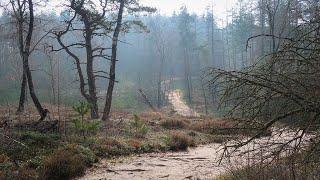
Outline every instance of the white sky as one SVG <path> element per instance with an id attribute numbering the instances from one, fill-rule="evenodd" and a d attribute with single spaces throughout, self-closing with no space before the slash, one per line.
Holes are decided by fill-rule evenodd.
<path id="1" fill-rule="evenodd" d="M 205 11 L 207 7 L 212 7 L 213 4 L 213 11 L 216 18 L 216 20 L 219 26 L 225 26 L 225 20 L 227 16 L 227 11 L 229 11 L 234 7 L 235 7 L 237 0 L 140 0 L 140 2 L 144 5 L 145 5 L 157 8 L 159 10 L 160 14 L 168 15 L 168 16 L 172 15 L 174 11 L 179 11 L 180 7 L 185 5 L 188 8 L 189 12 L 199 14 L 197 15 L 202 15 Z M 58 3 L 62 0 L 48 0 L 54 3 L 52 4 L 60 4 Z M 48 9 L 51 9 L 52 11 L 56 11 L 60 8 L 52 7 Z M 0 10 L 0 15 L 1 13 L 1 8 Z"/>

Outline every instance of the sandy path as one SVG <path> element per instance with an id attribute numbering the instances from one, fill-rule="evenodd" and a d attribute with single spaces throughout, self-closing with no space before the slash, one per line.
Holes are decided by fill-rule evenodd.
<path id="1" fill-rule="evenodd" d="M 96 167 L 92 169 L 83 177 L 80 179 L 93 180 L 104 179 L 121 180 L 128 179 L 132 180 L 151 179 L 170 179 L 174 180 L 179 179 L 194 179 L 198 178 L 202 179 L 215 177 L 226 170 L 222 166 L 217 166 L 217 154 L 215 153 L 219 147 L 219 144 L 212 144 L 210 145 L 201 146 L 190 150 L 186 152 L 145 154 L 134 157 L 131 159 L 121 163 L 112 165 L 106 162 L 102 162 Z"/>
<path id="2" fill-rule="evenodd" d="M 85 176 L 80 179 L 89 180 L 112 179 L 114 180 L 133 179 L 141 180 L 142 179 L 190 179 L 215 177 L 226 170 L 222 166 L 217 165 L 218 150 L 221 144 L 211 144 L 197 147 L 197 148 L 190 149 L 186 152 L 179 152 L 159 153 L 145 154 L 131 158 L 131 159 L 121 163 L 111 164 L 106 161 L 101 162 L 93 168 L 89 170 Z M 182 93 L 178 90 L 168 92 L 169 102 L 177 113 L 178 114 L 187 117 L 196 117 L 200 115 L 186 105 L 186 104 L 182 99 Z"/>
<path id="3" fill-rule="evenodd" d="M 173 91 L 170 91 L 168 94 L 168 98 L 169 102 L 172 106 L 174 110 L 178 114 L 185 117 L 200 117 L 200 115 L 188 106 L 183 100 L 181 91 L 177 90 Z"/>
<path id="4" fill-rule="evenodd" d="M 131 158 L 125 161 L 113 164 L 103 161 L 88 171 L 86 175 L 79 179 L 88 180 L 100 180 L 104 179 L 111 180 L 125 180 L 164 179 L 174 180 L 185 179 L 213 179 L 221 174 L 225 173 L 233 167 L 242 167 L 254 163 L 259 163 L 260 159 L 258 147 L 264 147 L 270 143 L 282 143 L 293 137 L 294 133 L 288 132 L 277 135 L 274 135 L 270 137 L 266 137 L 256 140 L 241 148 L 229 159 L 224 159 L 220 165 L 218 162 L 221 157 L 221 144 L 213 144 L 205 145 L 190 149 L 185 152 L 179 152 L 157 153 L 145 154 Z M 275 148 L 275 146 L 269 146 L 265 149 L 264 154 L 271 153 L 269 150 Z M 257 152 L 244 155 L 242 152 L 254 150 Z M 292 142 L 292 145 L 296 142 Z"/>
<path id="5" fill-rule="evenodd" d="M 181 78 L 175 78 L 171 79 L 162 81 L 161 86 L 164 93 L 167 98 L 169 103 L 172 107 L 175 112 L 180 115 L 184 117 L 200 117 L 200 115 L 186 104 L 184 100 L 183 102 L 183 95 L 181 91 L 177 89 L 175 90 L 170 90 L 174 87 L 172 87 L 172 82 L 174 81 L 181 80 Z"/>

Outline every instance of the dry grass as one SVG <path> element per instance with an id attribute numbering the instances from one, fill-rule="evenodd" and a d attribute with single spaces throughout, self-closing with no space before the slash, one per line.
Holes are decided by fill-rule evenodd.
<path id="1" fill-rule="evenodd" d="M 243 168 L 239 168 L 231 169 L 227 174 L 219 176 L 216 180 L 230 180 L 251 179 L 259 179 L 266 180 L 271 179 L 280 180 L 303 179 L 307 180 L 320 179 L 320 165 L 318 159 L 318 157 L 307 160 L 298 156 L 291 157 L 280 159 L 268 164 L 264 163 L 256 164 Z M 318 156 L 318 154 L 315 155 Z"/>
<path id="2" fill-rule="evenodd" d="M 0 156 L 0 160 L 5 161 L 7 156 L 10 158 L 14 157 L 21 162 L 31 162 L 32 166 L 29 170 L 41 169 L 41 178 L 45 179 L 50 177 L 62 179 L 81 175 L 84 163 L 84 168 L 93 163 L 94 156 L 111 159 L 134 154 L 154 152 L 162 152 L 170 150 L 176 151 L 185 150 L 191 146 L 215 142 L 224 142 L 226 137 L 209 134 L 210 127 L 224 127 L 230 125 L 222 121 L 210 120 L 203 120 L 198 118 L 190 119 L 176 115 L 173 115 L 166 112 L 145 112 L 138 115 L 140 120 L 149 128 L 148 133 L 142 138 L 135 137 L 132 133 L 128 133 L 127 129 L 132 125 L 132 121 L 134 117 L 132 113 L 116 111 L 112 113 L 112 120 L 107 123 L 107 129 L 101 128 L 98 134 L 84 139 L 79 137 L 71 131 L 69 122 L 74 118 L 75 114 L 70 108 L 65 107 L 61 109 L 60 115 L 61 115 L 60 131 L 51 134 L 32 132 L 24 133 L 14 138 L 26 144 L 32 148 L 32 152 L 29 153 L 21 152 L 20 148 L 12 149 L 7 151 L 3 150 L 5 156 Z M 22 115 L 15 115 L 11 109 L 10 119 L 30 120 L 34 121 L 38 119 L 37 112 L 33 109 Z M 37 157 L 46 157 L 44 161 L 38 161 Z M 74 172 L 75 168 L 80 170 L 80 175 Z M 0 114 L 0 117 L 7 118 L 7 114 Z M 23 157 L 10 156 L 15 154 L 23 155 Z M 62 169 L 58 168 L 58 164 L 64 164 Z M 0 108 L 0 110 L 7 112 L 6 107 Z M 52 108 L 53 114 L 56 114 L 56 108 Z M 65 127 L 62 125 L 64 120 L 67 122 Z M 25 129 L 18 129 L 21 132 L 25 132 Z M 14 133 L 17 129 L 11 128 Z M 9 159 L 10 163 L 12 164 L 13 160 Z M 74 165 L 74 161 L 80 162 Z M 61 146 L 66 148 L 61 150 Z M 63 133 L 66 128 L 66 134 Z"/>
<path id="3" fill-rule="evenodd" d="M 0 170 L 0 179 L 3 180 L 33 180 L 38 179 L 38 174 L 36 170 L 30 168 L 24 167 L 21 167 L 17 168 L 3 170 Z"/>
<path id="4" fill-rule="evenodd" d="M 96 143 L 92 144 L 90 148 L 92 149 L 97 156 L 105 158 L 110 158 L 114 157 L 119 156 L 129 155 L 131 151 L 130 146 L 124 142 L 124 141 L 117 138 L 102 138 L 104 139 L 99 139 Z"/>
<path id="5" fill-rule="evenodd" d="M 41 179 L 48 179 L 52 180 L 65 179 L 69 179 L 80 176 L 84 175 L 84 174 L 86 167 L 85 162 L 80 155 L 74 153 L 70 151 L 64 150 L 58 150 L 51 155 L 45 158 L 41 172 Z"/>
<path id="6" fill-rule="evenodd" d="M 217 120 L 209 119 L 211 120 L 198 121 L 192 124 L 192 129 L 201 132 L 211 134 L 220 134 L 227 135 L 232 134 L 235 132 L 229 130 L 233 128 L 234 128 L 235 124 L 229 120 Z"/>
<path id="7" fill-rule="evenodd" d="M 187 148 L 191 146 L 191 147 L 196 145 L 195 144 L 194 140 L 190 136 L 185 134 L 184 132 L 178 131 L 171 131 L 168 138 L 167 143 L 170 149 L 171 150 L 176 151 L 183 150 L 187 150 Z"/>
<path id="8" fill-rule="evenodd" d="M 163 120 L 160 122 L 161 126 L 167 129 L 187 129 L 189 127 L 190 121 L 186 120 L 177 119 L 169 118 L 171 119 L 167 119 Z"/>

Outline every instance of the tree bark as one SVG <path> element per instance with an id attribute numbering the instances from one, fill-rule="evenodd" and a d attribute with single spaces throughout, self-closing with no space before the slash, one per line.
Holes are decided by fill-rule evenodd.
<path id="1" fill-rule="evenodd" d="M 39 100 L 36 95 L 34 86 L 32 78 L 32 74 L 29 66 L 28 59 L 28 55 L 26 54 L 23 59 L 23 64 L 26 76 L 27 76 L 27 79 L 29 90 L 30 95 L 37 110 L 40 116 L 41 116 L 40 121 L 44 120 L 46 116 L 48 111 L 44 109 L 43 108 Z"/>
<path id="2" fill-rule="evenodd" d="M 161 54 L 160 67 L 158 75 L 158 85 L 157 100 L 157 106 L 159 110 L 161 108 L 163 104 L 163 100 L 164 98 L 162 97 L 162 93 L 164 92 L 161 92 L 166 90 L 164 89 L 162 89 L 163 70 L 164 64 L 164 54 Z"/>
<path id="3" fill-rule="evenodd" d="M 29 61 L 31 42 L 33 33 L 34 23 L 34 15 L 33 4 L 32 0 L 28 0 L 29 10 L 29 14 L 30 18 L 29 22 L 28 33 L 26 39 L 25 51 L 23 55 L 23 60 L 24 70 L 26 74 L 28 83 L 29 91 L 31 97 L 33 101 L 35 106 L 36 106 L 37 110 L 40 115 L 41 116 L 40 121 L 44 120 L 46 116 L 48 111 L 44 109 L 43 108 L 35 93 L 34 86 L 33 82 L 32 77 L 31 71 L 29 65 Z"/>
<path id="4" fill-rule="evenodd" d="M 23 14 L 22 7 L 19 0 L 18 2 L 17 0 L 18 6 L 17 11 L 15 11 L 15 18 L 17 19 L 18 37 L 20 55 L 23 62 L 24 43 L 23 34 L 24 33 L 23 26 Z M 24 106 L 26 98 L 26 92 L 27 78 L 26 74 L 24 70 L 24 65 L 22 68 L 22 80 L 20 90 L 20 94 L 19 105 L 17 111 L 17 113 L 20 113 L 24 111 Z M 16 6 L 15 5 L 12 1 L 12 7 Z"/>
<path id="5" fill-rule="evenodd" d="M 48 110 L 44 109 L 43 108 L 35 93 L 34 86 L 32 78 L 32 75 L 29 64 L 29 57 L 31 52 L 30 50 L 33 33 L 34 25 L 34 15 L 33 2 L 32 0 L 28 0 L 29 19 L 27 33 L 27 35 L 25 39 L 25 41 L 23 36 L 24 32 L 23 25 L 24 21 L 26 21 L 24 15 L 24 7 L 23 3 L 21 4 L 19 0 L 18 3 L 18 8 L 16 12 L 16 16 L 18 23 L 18 28 L 19 46 L 20 54 L 22 59 L 23 65 L 23 76 L 21 90 L 19 106 L 19 108 L 22 107 L 24 103 L 25 102 L 20 99 L 25 99 L 25 95 L 21 95 L 26 93 L 26 86 L 28 82 L 29 92 L 31 97 L 38 112 L 41 117 L 39 120 L 40 121 L 44 120 L 47 114 Z M 13 8 L 15 7 L 14 3 L 12 3 Z M 21 102 L 21 106 L 20 105 Z"/>
<path id="6" fill-rule="evenodd" d="M 185 73 L 184 71 L 185 77 L 185 82 L 187 93 L 188 102 L 191 106 L 192 104 L 192 87 L 190 71 L 190 65 L 188 51 L 186 48 L 184 51 L 184 63 Z"/>
<path id="7" fill-rule="evenodd" d="M 101 23 L 100 21 L 105 18 L 105 14 L 107 10 L 106 5 L 102 5 L 103 7 L 103 11 L 98 17 L 85 9 L 84 5 L 85 1 L 81 0 L 79 5 L 73 0 L 70 6 L 75 12 L 74 16 L 69 20 L 67 22 L 67 26 L 66 30 L 60 32 L 56 32 L 55 34 L 60 45 L 67 53 L 69 55 L 74 59 L 76 66 L 79 78 L 80 84 L 80 89 L 81 95 L 85 98 L 87 103 L 90 105 L 91 115 L 92 119 L 99 119 L 98 99 L 97 94 L 96 79 L 97 75 L 95 75 L 94 68 L 94 58 L 101 57 L 106 59 L 102 52 L 107 48 L 97 47 L 94 48 L 92 42 L 94 36 L 98 36 L 102 35 L 98 32 L 103 28 L 100 28 Z M 84 42 L 75 43 L 71 45 L 65 45 L 63 42 L 62 37 L 68 33 L 68 32 L 73 30 L 72 23 L 79 15 L 82 23 L 83 21 L 84 29 L 82 30 L 84 38 Z M 71 51 L 72 47 L 76 45 L 76 44 L 80 46 L 85 49 L 86 55 L 86 77 L 82 71 L 81 62 L 81 57 Z M 101 50 L 100 55 L 94 54 L 94 52 L 99 52 L 97 51 Z M 58 49 L 54 51 L 59 51 Z M 87 78 L 87 80 L 84 79 Z"/>
<path id="8" fill-rule="evenodd" d="M 124 7 L 125 3 L 125 0 L 120 0 L 120 6 L 117 19 L 117 24 L 113 35 L 112 44 L 112 49 L 111 62 L 110 69 L 109 74 L 110 72 L 110 77 L 108 87 L 105 104 L 102 120 L 107 121 L 105 120 L 109 120 L 110 116 L 110 112 L 111 108 L 112 98 L 116 75 L 115 75 L 117 56 L 117 48 L 118 38 L 120 33 L 122 20 L 123 16 Z"/>
<path id="9" fill-rule="evenodd" d="M 85 13 L 84 15 L 83 13 L 85 28 L 85 33 L 86 31 L 85 38 L 86 47 L 87 57 L 87 75 L 88 79 L 89 97 L 88 102 L 89 102 L 91 110 L 91 118 L 93 119 L 97 119 L 99 118 L 99 114 L 97 102 L 96 87 L 95 78 L 93 70 L 93 53 L 91 39 L 92 41 L 92 31 L 90 26 L 91 26 L 88 18 Z"/>
<path id="10" fill-rule="evenodd" d="M 24 110 L 24 106 L 26 98 L 26 90 L 27 78 L 25 73 L 24 72 L 23 70 L 22 79 L 20 91 L 20 95 L 19 104 L 17 111 L 17 113 L 22 113 Z"/>

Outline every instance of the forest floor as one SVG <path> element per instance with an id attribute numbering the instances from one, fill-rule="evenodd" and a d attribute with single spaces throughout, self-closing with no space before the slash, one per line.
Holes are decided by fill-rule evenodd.
<path id="1" fill-rule="evenodd" d="M 241 169 L 253 164 L 266 163 L 268 160 L 260 162 L 262 157 L 259 146 L 263 147 L 271 142 L 276 143 L 283 143 L 295 134 L 286 133 L 281 135 L 275 135 L 258 139 L 239 149 L 231 156 L 222 158 L 223 148 L 222 144 L 216 143 L 201 145 L 197 147 L 188 149 L 188 151 L 180 152 L 152 153 L 139 155 L 124 159 L 119 159 L 116 161 L 111 162 L 107 160 L 102 161 L 87 171 L 86 175 L 79 179 L 83 180 L 91 180 L 110 179 L 115 180 L 130 179 L 134 180 L 149 179 L 170 179 L 174 180 L 179 179 L 218 179 L 223 177 L 233 170 L 236 169 Z M 288 155 L 284 152 L 281 157 L 285 157 Z M 252 151 L 250 154 L 243 154 L 241 153 Z M 266 156 L 271 151 L 264 151 Z M 295 141 L 290 144 L 293 145 Z"/>
<path id="2" fill-rule="evenodd" d="M 222 165 L 218 165 L 217 163 L 219 155 L 218 151 L 222 144 L 217 144 L 202 145 L 184 152 L 154 153 L 140 155 L 124 160 L 120 160 L 115 163 L 111 163 L 108 160 L 102 161 L 94 167 L 90 169 L 84 177 L 80 178 L 85 180 L 102 179 L 176 179 L 184 179 L 205 178 L 214 177 L 225 171 L 225 169 Z M 169 102 L 176 113 L 184 117 L 200 117 L 200 115 L 188 106 L 182 99 L 182 93 L 178 90 L 169 92 L 168 96 Z"/>
<path id="3" fill-rule="evenodd" d="M 209 117 L 201 116 L 191 108 L 183 101 L 182 93 L 178 90 L 168 92 L 168 98 L 171 108 L 165 108 L 159 112 L 146 112 L 135 115 L 128 112 L 114 112 L 106 130 L 102 127 L 96 132 L 84 133 L 75 127 L 72 120 L 78 117 L 70 107 L 64 107 L 62 112 L 58 114 L 56 108 L 50 108 L 51 120 L 61 119 L 59 131 L 43 133 L 13 126 L 17 122 L 37 120 L 36 111 L 29 108 L 24 115 L 14 115 L 9 107 L 0 108 L 0 121 L 10 122 L 9 129 L 0 131 L 5 136 L 1 136 L 0 141 L 4 146 L 0 146 L 0 179 L 21 177 L 25 174 L 29 174 L 31 179 L 51 179 L 55 177 L 59 179 L 68 179 L 83 176 L 79 179 L 194 179 L 198 178 L 202 179 L 213 178 L 225 173 L 237 164 L 243 167 L 251 159 L 247 157 L 235 156 L 230 159 L 232 163 L 231 165 L 226 158 L 221 164 L 217 163 L 222 154 L 223 144 L 232 139 L 243 139 L 254 132 L 231 130 L 235 126 L 234 122 L 228 119 L 214 119 Z M 256 142 L 265 142 L 276 140 L 269 137 L 264 137 Z M 241 150 L 249 150 L 252 143 Z M 61 163 L 65 165 L 64 169 L 59 168 Z M 283 139 L 280 135 L 277 139 Z M 102 159 L 98 164 L 98 159 Z"/>
<path id="4" fill-rule="evenodd" d="M 241 148 L 230 157 L 220 161 L 223 154 L 223 142 L 219 143 L 213 143 L 191 148 L 183 152 L 175 152 L 153 153 L 143 154 L 123 159 L 119 159 L 115 161 L 104 160 L 97 164 L 86 172 L 86 175 L 79 179 L 87 180 L 110 179 L 118 180 L 125 179 L 139 180 L 142 179 L 214 179 L 224 174 L 228 173 L 228 171 L 234 168 L 244 167 L 251 163 L 259 162 L 261 157 L 253 152 L 249 155 L 243 156 L 243 153 L 257 148 L 260 152 L 259 146 L 263 147 L 270 142 L 277 143 L 281 143 L 295 134 L 288 131 L 285 131 L 278 135 L 266 136 L 256 140 Z M 182 99 L 182 93 L 178 90 L 169 92 L 168 96 L 169 102 L 176 113 L 184 117 L 200 117 L 199 114 L 189 107 Z"/>
<path id="5" fill-rule="evenodd" d="M 193 158 L 198 163 L 199 168 L 201 160 L 209 162 L 213 161 L 213 156 L 206 154 L 197 157 L 198 151 L 210 153 L 211 148 L 218 147 L 219 144 L 208 146 L 204 144 L 221 143 L 235 137 L 234 133 L 224 129 L 233 125 L 230 120 L 224 119 L 219 120 L 204 116 L 200 116 L 185 104 L 178 90 L 171 94 L 170 101 L 174 107 L 164 108 L 159 112 L 148 111 L 137 114 L 121 111 L 113 111 L 111 119 L 106 128 L 102 125 L 95 131 L 91 131 L 77 127 L 75 123 L 79 116 L 71 107 L 62 107 L 58 108 L 54 105 L 46 104 L 50 112 L 50 117 L 44 122 L 59 121 L 58 128 L 51 131 L 41 132 L 28 126 L 39 119 L 36 111 L 32 106 L 28 106 L 24 114 L 18 115 L 14 113 L 16 107 L 12 105 L 0 107 L 0 124 L 9 124 L 0 128 L 0 142 L 4 146 L 0 146 L 0 179 L 19 179 L 25 177 L 24 179 L 68 179 L 85 175 L 83 179 L 96 179 L 100 179 L 101 172 L 113 169 L 110 165 L 117 161 L 113 166 L 131 166 L 128 161 L 121 163 L 121 161 L 135 159 L 140 162 L 149 161 L 158 167 L 163 169 L 163 176 L 167 176 L 165 169 L 171 164 L 180 167 L 178 157 L 189 156 L 190 164 L 186 164 L 185 170 L 189 169 Z M 102 174 L 102 177 L 114 179 L 114 174 Z M 169 158 L 168 162 L 161 165 L 158 161 L 162 162 L 161 158 Z M 198 147 L 188 152 L 180 152 L 186 151 L 188 147 Z M 85 123 L 91 123 L 90 119 L 87 114 Z M 134 178 L 137 170 L 130 170 Z M 178 176 L 183 174 L 178 172 L 172 172 Z M 206 166 L 207 173 L 212 170 Z M 61 164 L 65 164 L 63 168 L 59 168 Z M 140 167 L 142 173 L 145 167 Z M 149 169 L 154 168 L 151 163 Z M 87 174 L 83 174 L 88 167 Z M 124 178 L 118 175 L 119 180 Z M 174 163 L 171 159 L 176 159 Z"/>

